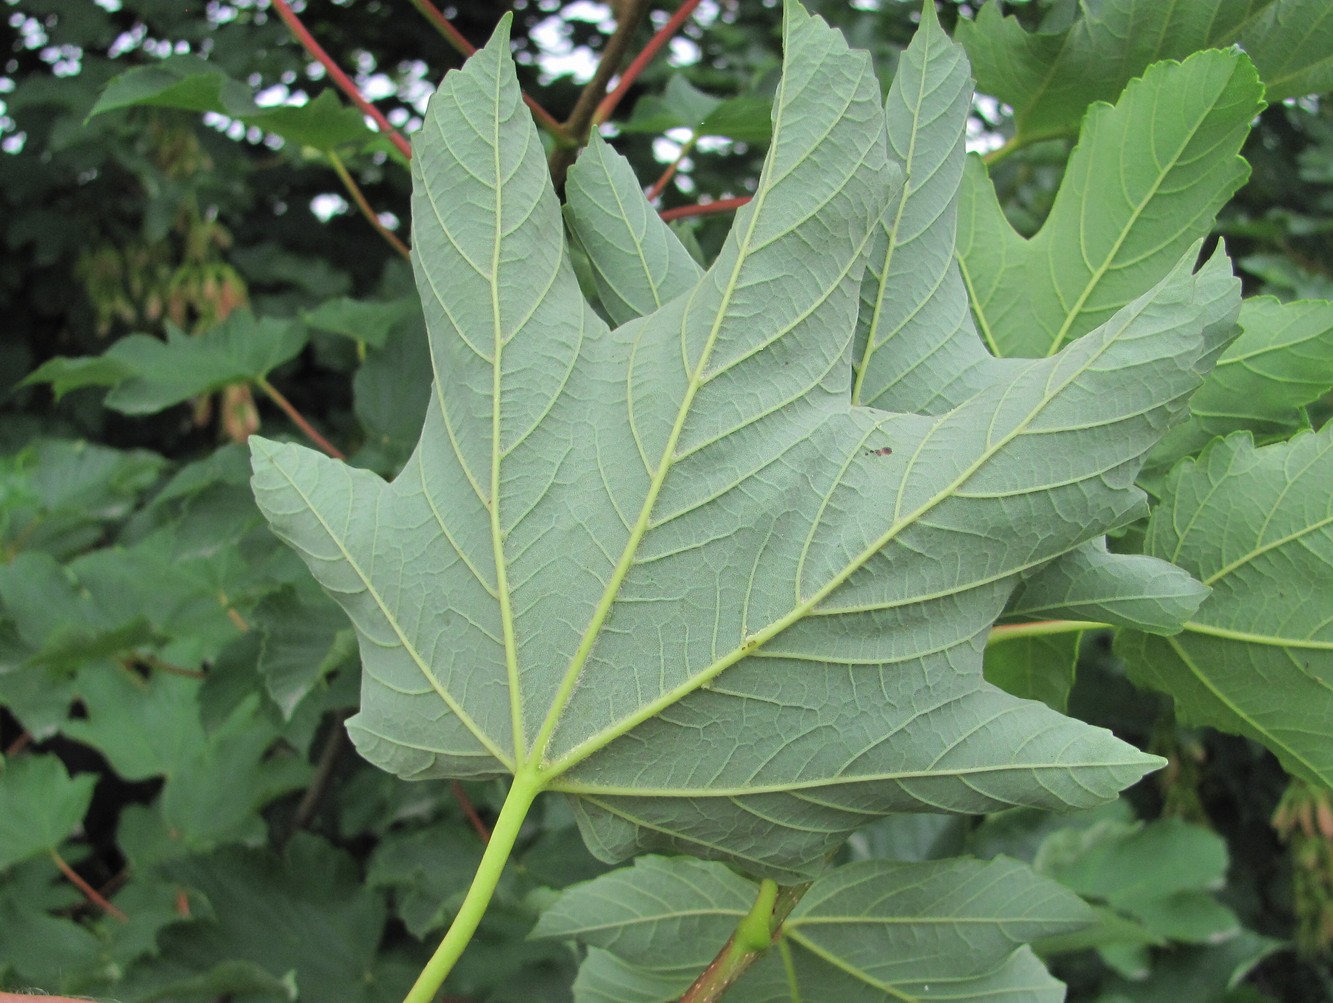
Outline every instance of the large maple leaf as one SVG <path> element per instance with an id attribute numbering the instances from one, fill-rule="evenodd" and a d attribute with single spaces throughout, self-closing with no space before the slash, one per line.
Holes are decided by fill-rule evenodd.
<path id="1" fill-rule="evenodd" d="M 1207 309 L 1229 277 L 1221 255 L 1194 274 L 1191 257 L 1100 327 L 1048 359 L 1010 363 L 943 414 L 894 413 L 853 404 L 851 351 L 868 248 L 902 178 L 886 154 L 884 116 L 868 58 L 793 3 L 786 12 L 784 75 L 775 101 L 773 139 L 758 188 L 713 265 L 650 313 L 609 330 L 579 292 L 537 133 L 523 104 L 508 54 L 507 27 L 439 88 L 414 147 L 413 253 L 430 334 L 435 390 L 417 450 L 392 483 L 300 447 L 253 439 L 256 495 L 275 532 L 294 547 L 355 623 L 364 662 L 363 705 L 348 727 L 365 757 L 404 778 L 515 776 L 502 824 L 511 832 L 539 791 L 569 794 L 590 847 L 608 860 L 651 846 L 732 860 L 750 871 L 785 879 L 810 872 L 845 835 L 880 813 L 906 811 L 984 812 L 1012 805 L 1079 808 L 1110 798 L 1158 762 L 1098 730 L 985 684 L 980 671 L 985 638 L 1021 575 L 1124 523 L 1142 509 L 1133 481 L 1145 453 L 1180 413 L 1218 347 Z M 650 221 L 638 195 L 600 206 L 612 219 Z"/>

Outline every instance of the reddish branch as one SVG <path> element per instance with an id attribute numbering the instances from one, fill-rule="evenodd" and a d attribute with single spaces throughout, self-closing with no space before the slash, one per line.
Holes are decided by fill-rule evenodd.
<path id="1" fill-rule="evenodd" d="M 410 261 L 410 251 L 406 244 L 384 225 L 372 208 L 360 187 L 337 155 L 331 149 L 326 155 L 329 162 L 363 216 L 377 233 L 399 254 Z"/>
<path id="2" fill-rule="evenodd" d="M 472 826 L 477 832 L 483 842 L 489 842 L 491 834 L 462 785 L 459 781 L 455 780 L 452 784 L 452 794 Z"/>
<path id="3" fill-rule="evenodd" d="M 647 11 L 648 0 L 627 0 L 621 9 L 616 29 L 607 42 L 592 78 L 584 87 L 563 127 L 572 142 L 569 146 L 558 147 L 552 152 L 549 162 L 550 172 L 557 191 L 563 190 L 565 176 L 577 153 L 577 147 L 585 142 L 601 99 L 627 52 L 634 33 Z"/>
<path id="4" fill-rule="evenodd" d="M 466 58 L 475 53 L 476 49 L 449 21 L 439 9 L 429 0 L 410 0 L 414 7 L 435 27 L 454 49 Z M 522 98 L 532 112 L 539 126 L 561 141 L 568 142 L 569 138 L 563 126 L 538 102 L 524 91 Z"/>
<path id="5" fill-rule="evenodd" d="M 92 903 L 122 923 L 128 923 L 129 919 L 127 915 L 107 900 L 82 878 L 63 858 L 55 849 L 50 849 L 50 856 L 64 876 Z"/>
<path id="6" fill-rule="evenodd" d="M 605 96 L 597 106 L 592 118 L 592 124 L 597 125 L 607 120 L 613 113 L 629 89 L 660 51 L 692 15 L 701 0 L 685 0 L 676 12 L 653 37 L 629 65 L 613 90 Z"/>
<path id="7" fill-rule="evenodd" d="M 388 121 L 382 113 L 363 97 L 355 84 L 337 65 L 317 41 L 290 7 L 287 0 L 272 0 L 273 7 L 307 52 L 325 68 L 334 82 L 353 104 L 374 121 L 380 130 L 406 158 L 411 158 L 411 147 L 409 143 Z"/>
<path id="8" fill-rule="evenodd" d="M 258 387 L 272 400 L 305 435 L 330 457 L 341 460 L 346 459 L 345 454 L 321 435 L 284 395 L 277 390 L 264 378 L 259 378 L 257 382 Z"/>
<path id="9" fill-rule="evenodd" d="M 751 200 L 750 196 L 714 200 L 711 202 L 674 208 L 659 213 L 660 218 L 665 221 L 669 221 L 680 218 L 726 212 L 740 208 Z"/>

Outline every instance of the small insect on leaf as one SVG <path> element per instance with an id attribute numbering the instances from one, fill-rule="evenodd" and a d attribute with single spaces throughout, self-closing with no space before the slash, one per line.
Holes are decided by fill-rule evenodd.
<path id="1" fill-rule="evenodd" d="M 877 456 L 886 456 L 891 455 L 893 451 L 891 447 L 885 446 L 868 451 L 866 455 Z"/>

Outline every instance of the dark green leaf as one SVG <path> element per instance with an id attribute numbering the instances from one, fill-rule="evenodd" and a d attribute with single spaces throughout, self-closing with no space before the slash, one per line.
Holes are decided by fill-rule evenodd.
<path id="1" fill-rule="evenodd" d="M 34 856 L 56 849 L 79 826 L 88 808 L 97 778 L 92 773 L 70 777 L 61 761 L 53 755 L 32 754 L 0 761 L 0 866 L 1 870 Z"/>

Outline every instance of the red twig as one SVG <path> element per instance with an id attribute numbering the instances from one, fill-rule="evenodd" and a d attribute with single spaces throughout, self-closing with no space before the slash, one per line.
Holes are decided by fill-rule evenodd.
<path id="1" fill-rule="evenodd" d="M 328 160 L 361 213 L 377 233 L 398 253 L 406 259 L 410 260 L 410 251 L 406 244 L 384 225 L 372 208 L 360 187 L 337 155 L 331 150 L 326 153 Z"/>
<path id="2" fill-rule="evenodd" d="M 322 436 L 286 398 L 263 377 L 256 380 L 259 387 L 288 417 L 302 432 L 331 457 L 341 460 L 346 458 L 344 453 Z"/>
<path id="3" fill-rule="evenodd" d="M 290 7 L 287 0 L 272 0 L 272 6 L 307 52 L 325 68 L 334 82 L 353 104 L 374 121 L 381 131 L 398 149 L 406 159 L 411 157 L 411 144 L 391 125 L 382 113 L 363 97 L 353 81 L 337 65 L 317 41 Z"/>
<path id="4" fill-rule="evenodd" d="M 408 0 L 432 24 L 457 52 L 466 58 L 476 53 L 476 47 L 460 32 L 449 21 L 440 10 L 433 5 L 429 0 Z"/>
<path id="5" fill-rule="evenodd" d="M 691 135 L 690 139 L 682 145 L 678 154 L 661 175 L 647 191 L 646 198 L 651 202 L 656 201 L 666 188 L 679 169 L 681 164 L 692 151 L 697 140 L 697 136 Z"/>
<path id="6" fill-rule="evenodd" d="M 489 842 L 491 834 L 460 782 L 456 780 L 452 782 L 452 791 L 455 798 L 467 818 L 479 835 L 483 842 Z"/>
<path id="7" fill-rule="evenodd" d="M 24 730 L 17 737 L 4 751 L 5 758 L 11 758 L 15 756 L 25 748 L 33 740 L 30 731 Z"/>
<path id="8" fill-rule="evenodd" d="M 625 70 L 614 89 L 603 98 L 593 114 L 592 124 L 596 126 L 607 120 L 613 113 L 629 89 L 662 48 L 680 29 L 693 13 L 701 0 L 684 0 L 679 8 L 645 46 Z"/>
<path id="9" fill-rule="evenodd" d="M 745 196 L 716 200 L 708 203 L 679 207 L 663 211 L 658 214 L 663 221 L 669 221 L 680 218 L 726 212 L 740 208 L 751 200 L 751 196 Z"/>
<path id="10" fill-rule="evenodd" d="M 409 0 L 416 9 L 434 26 L 453 48 L 466 58 L 475 53 L 476 47 L 454 27 L 439 9 L 429 0 Z M 559 140 L 568 141 L 568 134 L 555 117 L 527 93 L 523 91 L 522 98 L 532 112 L 538 125 Z"/>
<path id="11" fill-rule="evenodd" d="M 50 856 L 64 876 L 91 902 L 122 923 L 129 923 L 129 917 L 122 911 L 107 900 L 82 878 L 63 858 L 55 849 L 50 849 Z"/>

